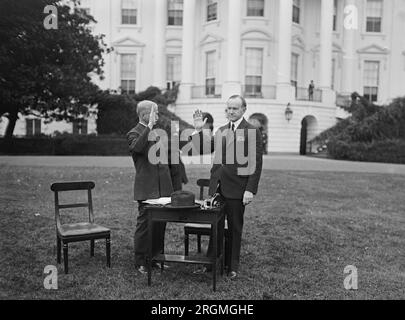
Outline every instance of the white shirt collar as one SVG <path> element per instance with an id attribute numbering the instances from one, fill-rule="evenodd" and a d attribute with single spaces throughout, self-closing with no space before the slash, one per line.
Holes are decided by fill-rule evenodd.
<path id="1" fill-rule="evenodd" d="M 240 119 L 234 122 L 230 121 L 231 127 L 232 123 L 233 123 L 235 127 L 235 131 L 237 129 L 240 124 L 244 119 L 244 117 L 241 117 Z"/>

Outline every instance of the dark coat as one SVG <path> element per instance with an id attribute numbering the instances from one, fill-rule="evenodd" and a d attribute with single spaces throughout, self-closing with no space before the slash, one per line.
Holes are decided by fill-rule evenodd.
<path id="1" fill-rule="evenodd" d="M 174 191 L 182 190 L 182 184 L 188 184 L 188 179 L 186 173 L 185 167 L 181 159 L 180 150 L 184 145 L 188 143 L 188 141 L 177 141 L 178 145 L 177 147 L 176 144 L 172 145 L 172 141 L 168 141 L 168 160 L 171 177 L 173 187 Z M 178 155 L 172 160 L 171 155 Z"/>
<path id="2" fill-rule="evenodd" d="M 214 137 L 205 136 L 201 131 L 199 135 L 193 136 L 191 140 L 194 146 L 200 150 L 196 151 L 202 154 L 204 149 L 215 153 L 214 163 L 210 172 L 210 179 L 209 194 L 212 195 L 216 192 L 219 184 L 221 189 L 221 194 L 228 199 L 243 199 L 243 195 L 245 191 L 249 191 L 256 195 L 262 168 L 263 145 L 260 130 L 243 119 L 238 128 L 236 133 L 232 133 L 227 124 L 218 129 Z M 236 154 L 237 150 L 243 150 L 242 154 L 248 154 L 249 161 L 245 164 L 238 160 L 238 156 Z M 233 161 L 227 161 L 227 155 L 230 156 Z M 206 146 L 204 147 L 207 143 L 212 145 L 210 147 Z M 254 135 L 248 133 L 251 129 Z M 250 171 L 247 163 L 250 163 Z M 252 138 L 255 137 L 255 142 Z"/>
<path id="3" fill-rule="evenodd" d="M 173 187 L 174 191 L 182 190 L 182 183 L 186 184 L 188 183 L 188 179 L 186 174 L 185 167 L 183 163 L 179 157 L 179 163 L 177 164 L 169 164 L 169 166 L 171 177 Z"/>
<path id="4" fill-rule="evenodd" d="M 129 144 L 129 148 L 134 162 L 136 172 L 134 186 L 134 200 L 139 200 L 154 199 L 162 197 L 169 197 L 173 191 L 169 167 L 167 164 L 152 164 L 148 159 L 148 152 L 155 142 L 153 141 L 148 141 L 148 136 L 150 132 L 149 128 L 139 123 L 127 133 L 127 139 Z"/>

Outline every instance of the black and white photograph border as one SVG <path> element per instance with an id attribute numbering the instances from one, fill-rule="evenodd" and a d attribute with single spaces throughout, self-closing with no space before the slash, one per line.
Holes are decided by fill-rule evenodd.
<path id="1" fill-rule="evenodd" d="M 0 300 L 189 300 L 202 303 L 198 312 L 205 314 L 253 314 L 248 301 L 273 300 L 405 300 L 405 37 L 405 0 L 0 0 L 0 220 Z M 149 315 L 187 315 L 188 308 L 170 308 L 168 302 L 151 306 Z M 215 300 L 229 305 L 202 304 Z"/>

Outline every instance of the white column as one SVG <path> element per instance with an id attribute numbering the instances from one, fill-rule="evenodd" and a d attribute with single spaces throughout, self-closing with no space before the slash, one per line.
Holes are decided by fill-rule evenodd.
<path id="1" fill-rule="evenodd" d="M 277 99 L 286 102 L 290 102 L 293 98 L 294 94 L 291 84 L 291 55 L 292 21 L 292 8 L 293 0 L 279 0 L 279 9 L 278 16 L 279 20 L 278 31 L 278 54 L 277 87 Z"/>
<path id="2" fill-rule="evenodd" d="M 320 79 L 319 88 L 329 90 L 331 89 L 332 63 L 332 43 L 333 21 L 333 11 L 334 5 L 333 0 L 321 0 L 321 19 L 320 42 Z"/>
<path id="3" fill-rule="evenodd" d="M 344 25 L 343 32 L 343 64 L 342 77 L 341 90 L 343 94 L 349 94 L 355 91 L 355 74 L 357 71 L 355 45 L 356 34 L 358 31 L 356 28 L 357 20 L 353 21 L 348 21 L 347 25 Z M 357 11 L 356 0 L 345 0 L 345 10 L 344 15 L 352 14 L 353 10 Z"/>
<path id="4" fill-rule="evenodd" d="M 241 55 L 241 20 L 242 0 L 228 0 L 229 9 L 228 7 L 227 46 L 227 62 L 226 60 L 227 68 L 226 75 L 222 94 L 222 98 L 227 99 L 232 95 L 237 94 L 241 94 L 241 80 L 240 67 L 241 63 L 240 59 Z"/>
<path id="5" fill-rule="evenodd" d="M 155 0 L 155 16 L 154 49 L 154 55 L 153 78 L 153 85 L 160 88 L 166 88 L 166 65 L 165 38 L 167 18 L 167 0 Z"/>
<path id="6" fill-rule="evenodd" d="M 193 57 L 195 53 L 194 50 L 195 37 L 194 34 L 195 18 L 195 14 L 196 0 L 185 0 L 183 3 L 183 26 L 182 53 L 182 76 L 181 85 L 179 91 L 179 101 L 189 101 L 191 98 L 191 89 L 194 84 L 194 70 Z"/>

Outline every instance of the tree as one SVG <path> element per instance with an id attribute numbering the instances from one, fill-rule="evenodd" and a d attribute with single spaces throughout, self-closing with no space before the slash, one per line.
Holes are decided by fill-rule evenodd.
<path id="1" fill-rule="evenodd" d="M 136 94 L 129 95 L 125 94 L 117 94 L 114 92 L 106 91 L 98 95 L 97 106 L 98 111 L 97 118 L 97 132 L 100 134 L 111 134 L 124 135 L 133 127 L 138 123 L 138 117 L 136 113 L 136 108 L 139 101 L 146 100 L 150 100 L 158 104 L 159 108 L 159 119 L 156 128 L 163 129 L 170 135 L 171 131 L 171 121 L 177 121 L 179 124 L 179 130 L 189 129 L 193 128 L 192 126 L 178 117 L 167 109 L 168 104 L 175 102 L 175 96 L 177 91 L 166 91 L 163 94 L 159 88 L 151 86 L 145 90 Z"/>
<path id="2" fill-rule="evenodd" d="M 97 104 L 97 108 L 98 112 L 97 117 L 97 130 L 98 134 L 111 134 L 124 135 L 139 121 L 136 112 L 136 101 L 131 97 L 127 95 L 111 94 L 107 91 L 100 95 Z"/>
<path id="3" fill-rule="evenodd" d="M 71 121 L 80 114 L 85 115 L 89 112 L 89 106 L 95 102 L 99 89 L 90 79 L 97 76 L 102 80 L 103 53 L 112 50 L 103 43 L 103 36 L 93 36 L 89 27 L 91 23 L 96 22 L 93 18 L 78 8 L 77 1 L 73 1 L 72 8 L 59 2 L 48 0 L 1 0 L 0 5 L 0 116 L 4 115 L 10 120 L 6 132 L 6 138 L 12 137 L 18 114 L 38 114 L 46 119 L 65 120 Z M 53 5 L 57 10 L 57 29 L 45 29 L 44 20 L 47 15 L 44 11 L 46 5 Z"/>

